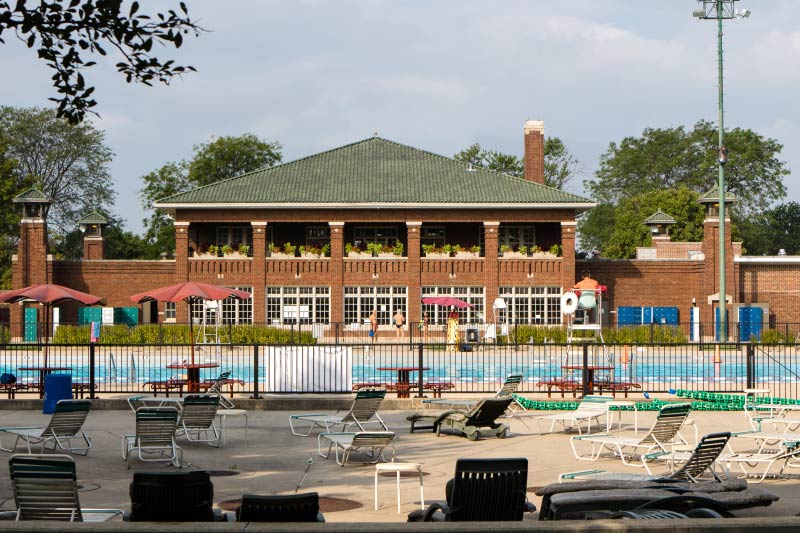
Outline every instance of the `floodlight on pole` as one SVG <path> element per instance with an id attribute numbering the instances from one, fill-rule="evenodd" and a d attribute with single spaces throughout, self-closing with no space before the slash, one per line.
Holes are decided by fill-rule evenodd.
<path id="1" fill-rule="evenodd" d="M 694 17 L 703 20 L 716 20 L 718 28 L 718 154 L 719 224 L 719 337 L 723 341 L 727 340 L 727 311 L 725 232 L 725 201 L 726 197 L 724 168 L 728 158 L 728 150 L 724 144 L 724 102 L 723 79 L 723 20 L 749 17 L 751 13 L 748 9 L 736 9 L 735 5 L 738 0 L 698 0 L 699 6 L 693 12 Z"/>

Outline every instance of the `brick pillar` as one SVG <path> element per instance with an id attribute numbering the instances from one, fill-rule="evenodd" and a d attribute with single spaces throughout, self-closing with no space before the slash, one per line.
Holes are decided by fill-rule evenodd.
<path id="1" fill-rule="evenodd" d="M 47 251 L 47 230 L 46 221 L 39 216 L 23 217 L 20 224 L 20 237 L 16 256 L 12 260 L 12 289 L 19 289 L 30 285 L 47 283 L 51 281 Z M 22 339 L 24 332 L 24 305 L 10 305 L 10 319 L 12 326 L 11 336 L 15 339 Z M 41 306 L 36 305 L 39 309 L 39 321 L 43 322 L 47 320 L 43 315 Z"/>
<path id="2" fill-rule="evenodd" d="M 406 318 L 408 322 L 417 322 L 421 320 L 421 272 L 420 249 L 420 229 L 423 222 L 406 222 L 407 228 L 407 270 L 410 281 L 408 289 L 408 305 Z"/>
<path id="3" fill-rule="evenodd" d="M 261 221 L 251 222 L 252 230 L 252 269 L 251 274 L 252 278 L 253 318 L 254 323 L 258 324 L 266 322 L 266 288 L 267 283 L 266 276 L 266 244 L 267 222 Z"/>
<path id="4" fill-rule="evenodd" d="M 344 293 L 343 289 L 344 285 L 344 222 L 329 222 L 330 230 L 330 284 L 331 298 L 330 302 L 331 308 L 331 323 L 341 323 L 344 319 Z"/>
<path id="5" fill-rule="evenodd" d="M 524 129 L 524 175 L 526 180 L 544 184 L 544 125 L 543 121 L 528 120 L 525 124 Z"/>
<path id="6" fill-rule="evenodd" d="M 88 236 L 83 238 L 83 260 L 104 260 L 104 238 L 101 236 Z"/>
<path id="7" fill-rule="evenodd" d="M 738 301 L 734 273 L 734 252 L 731 240 L 731 221 L 726 216 L 725 233 L 726 291 L 719 290 L 719 218 L 708 218 L 704 220 L 704 234 L 701 248 L 705 256 L 702 291 L 705 304 L 709 295 L 719 293 L 721 302 L 724 298 L 723 293 L 731 297 L 734 303 Z M 716 321 L 713 306 L 701 305 L 700 321 L 711 324 Z M 728 313 L 729 335 L 731 335 L 733 321 L 731 317 L 732 305 L 726 307 Z"/>
<path id="8" fill-rule="evenodd" d="M 484 250 L 485 254 L 484 261 L 485 287 L 485 315 L 484 320 L 489 322 L 489 318 L 497 319 L 491 316 L 494 302 L 499 294 L 498 290 L 499 274 L 499 243 L 498 236 L 499 222 L 484 222 Z"/>
<path id="9" fill-rule="evenodd" d="M 174 222 L 175 232 L 175 283 L 180 283 L 189 280 L 188 241 L 190 222 Z M 181 323 L 188 323 L 189 319 L 188 306 L 183 303 L 178 303 L 176 306 L 176 322 Z"/>
<path id="10" fill-rule="evenodd" d="M 566 290 L 573 287 L 576 282 L 575 251 L 575 245 L 576 221 L 561 221 L 561 228 L 562 264 L 562 274 L 561 278 L 562 290 Z M 602 280 L 599 280 L 601 284 L 608 284 Z"/>

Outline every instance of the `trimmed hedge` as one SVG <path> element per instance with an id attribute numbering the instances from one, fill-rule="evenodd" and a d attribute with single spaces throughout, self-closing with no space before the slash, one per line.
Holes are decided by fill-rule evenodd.
<path id="1" fill-rule="evenodd" d="M 145 324 L 131 327 L 123 325 L 102 325 L 99 344 L 115 345 L 120 344 L 139 344 L 144 345 L 153 344 L 190 344 L 190 331 L 188 325 L 172 325 Z M 315 344 L 316 342 L 311 333 L 306 331 L 301 332 L 266 326 L 242 325 L 232 325 L 219 328 L 220 343 L 227 344 Z M 86 344 L 90 342 L 90 325 L 80 326 L 60 325 L 53 338 L 53 344 Z"/>
<path id="2" fill-rule="evenodd" d="M 678 328 L 662 325 L 626 327 L 617 329 L 603 329 L 603 338 L 607 344 L 684 344 L 688 342 L 686 335 Z M 546 338 L 549 343 L 564 344 L 568 341 L 566 327 L 555 326 L 519 325 L 514 328 L 514 337 L 517 344 L 543 344 Z M 592 332 L 583 330 L 573 331 L 575 338 L 592 337 Z"/>

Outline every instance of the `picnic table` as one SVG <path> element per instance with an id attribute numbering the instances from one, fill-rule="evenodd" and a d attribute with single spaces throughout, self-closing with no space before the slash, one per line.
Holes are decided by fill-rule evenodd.
<path id="1" fill-rule="evenodd" d="M 375 369 L 379 371 L 396 371 L 397 373 L 396 389 L 398 398 L 409 398 L 411 385 L 410 378 L 410 373 L 413 372 L 430 370 L 430 367 L 404 366 L 397 366 L 393 367 L 380 367 Z"/>
<path id="2" fill-rule="evenodd" d="M 220 368 L 220 363 L 174 363 L 166 366 L 166 368 L 176 370 L 186 370 L 187 376 L 187 392 L 194 393 L 200 392 L 201 388 L 200 383 L 200 370 L 210 368 Z"/>
<path id="3" fill-rule="evenodd" d="M 29 367 L 19 367 L 17 371 L 24 372 L 39 372 L 39 381 L 35 386 L 39 391 L 39 397 L 43 399 L 44 393 L 45 376 L 50 374 L 55 371 L 71 371 L 73 367 L 59 366 L 31 366 Z"/>
<path id="4" fill-rule="evenodd" d="M 583 381 L 587 386 L 587 394 L 594 394 L 595 380 L 595 371 L 608 371 L 614 368 L 610 366 L 595 366 L 573 365 L 561 365 L 562 370 L 576 371 L 575 370 L 585 371 L 586 373 L 583 377 Z"/>

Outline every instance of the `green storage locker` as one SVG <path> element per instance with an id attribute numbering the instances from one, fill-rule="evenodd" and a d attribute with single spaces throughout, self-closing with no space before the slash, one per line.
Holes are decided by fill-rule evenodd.
<path id="1" fill-rule="evenodd" d="M 94 322 L 102 323 L 102 308 L 98 307 L 82 307 L 78 309 L 78 325 L 87 325 Z"/>
<path id="2" fill-rule="evenodd" d="M 118 308 L 114 308 L 114 324 L 120 324 L 132 327 L 138 325 L 138 307 L 120 307 Z"/>

